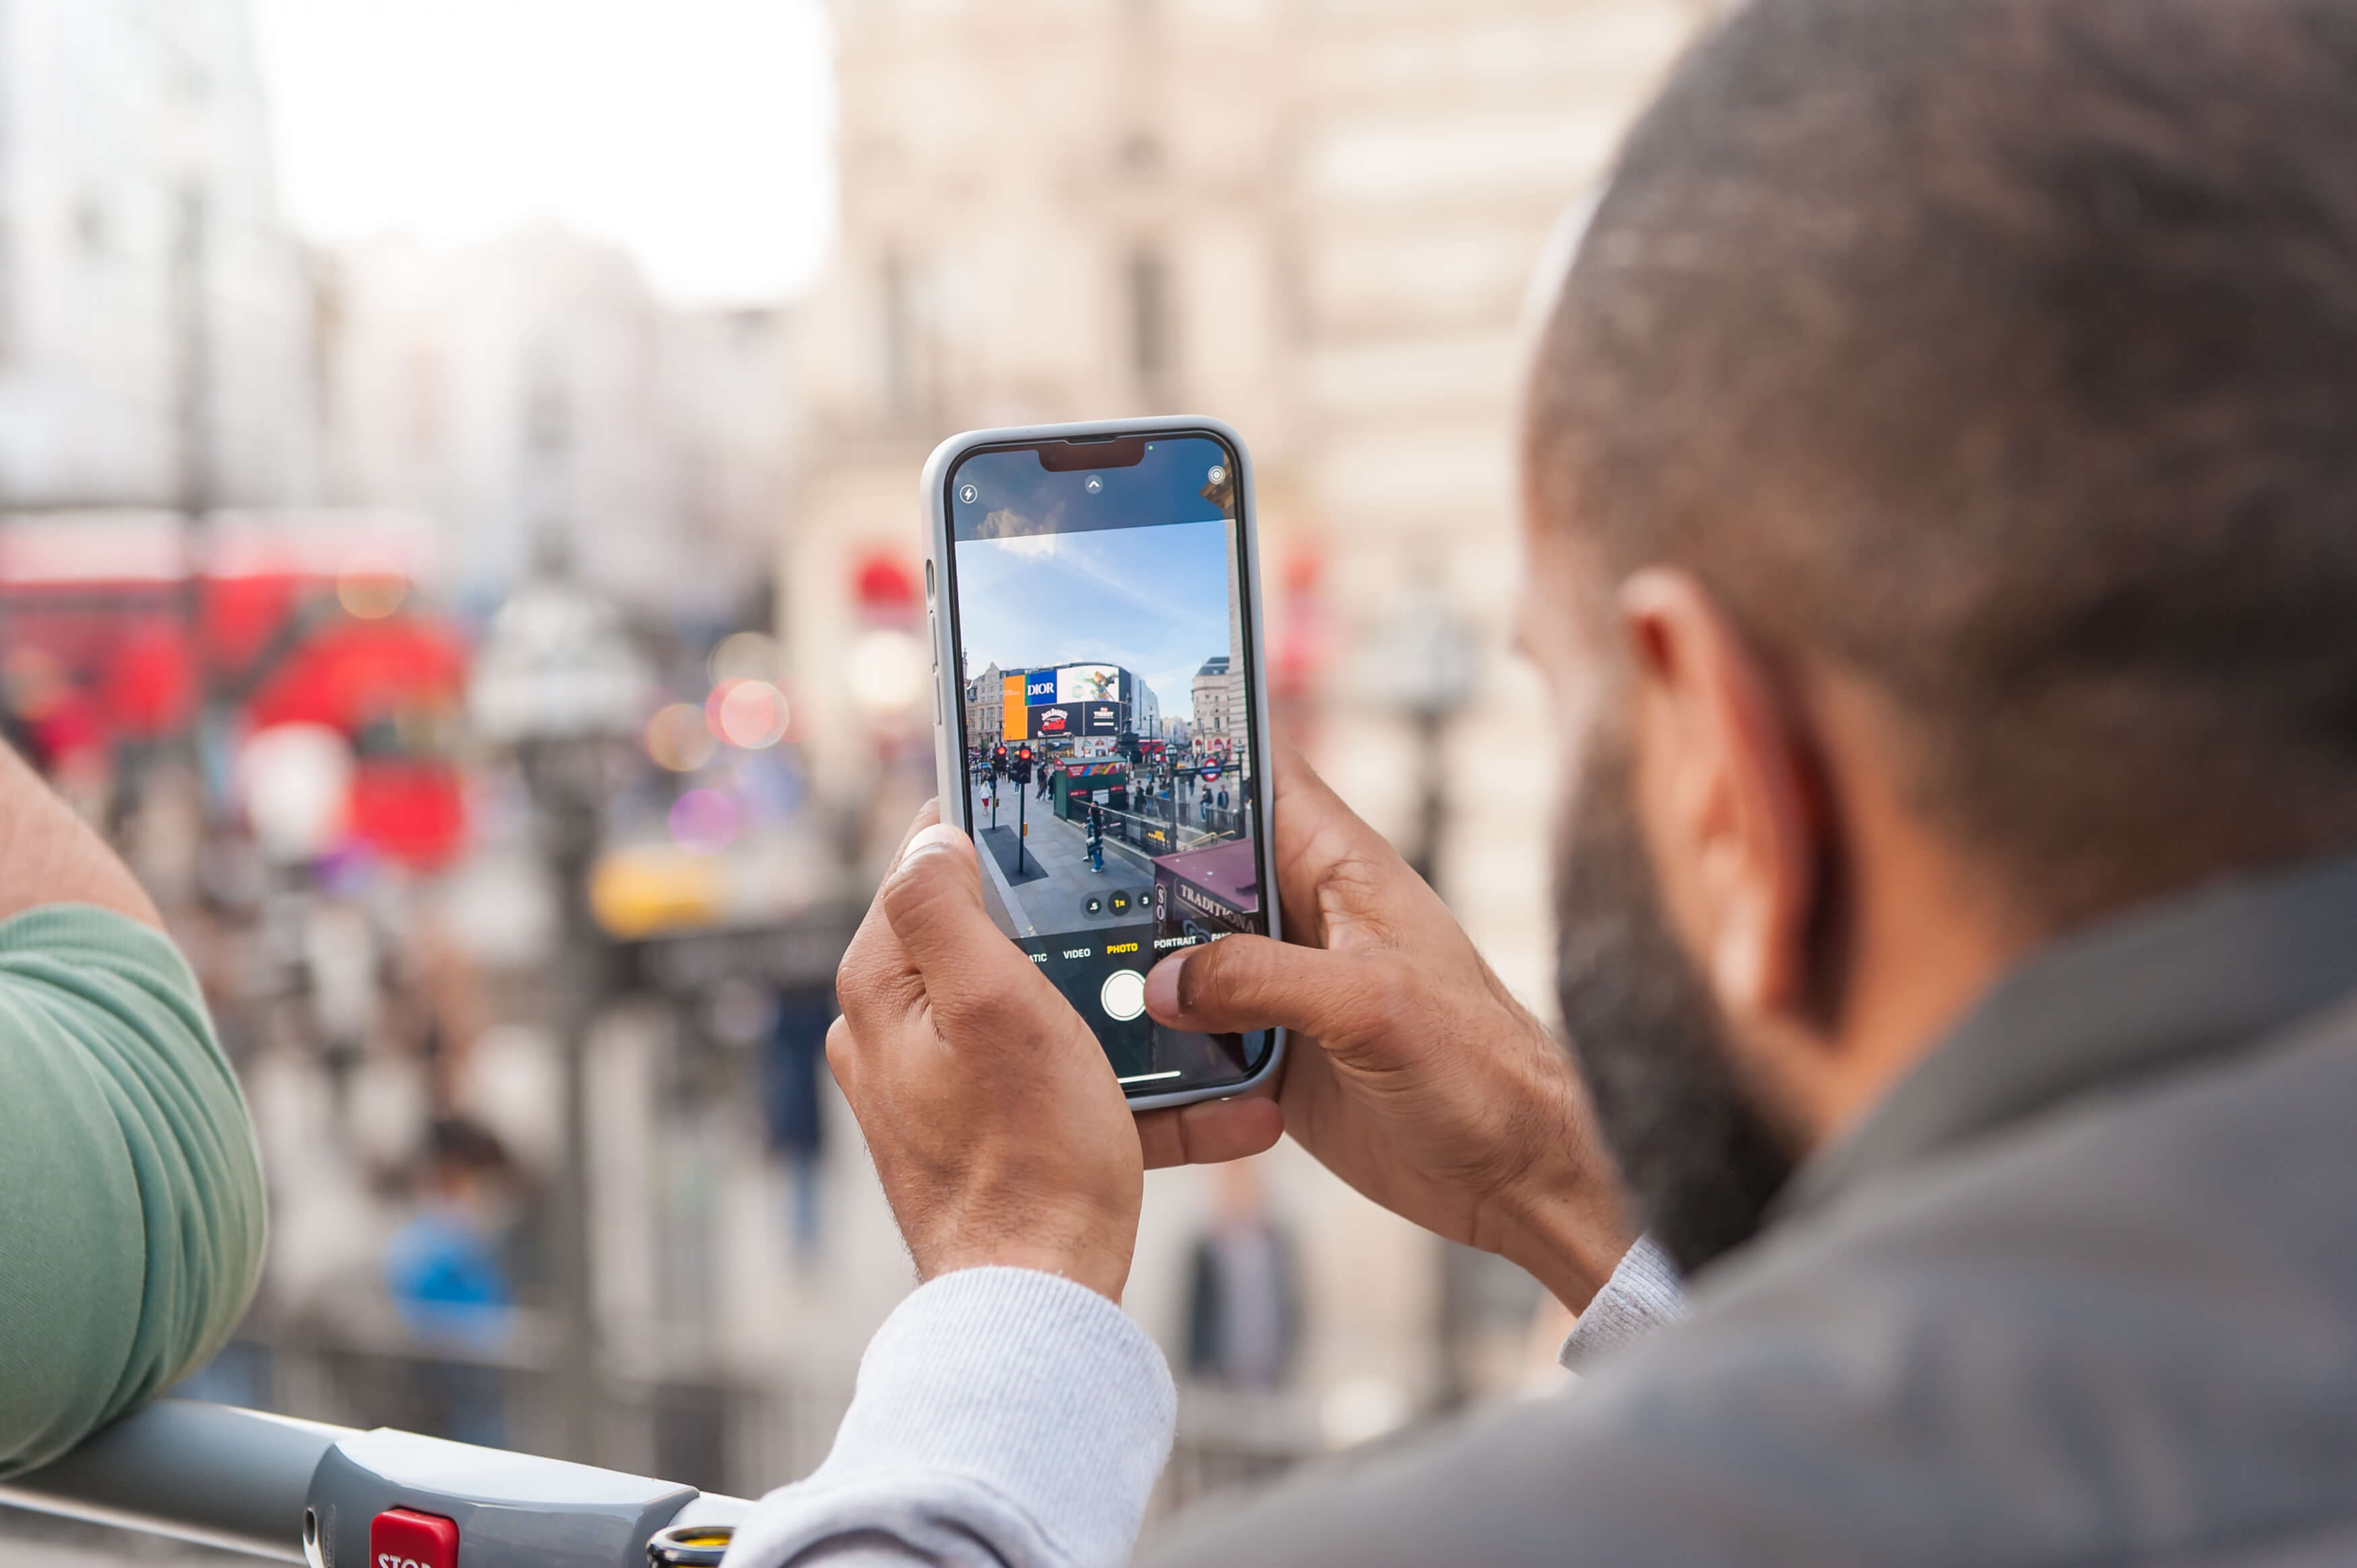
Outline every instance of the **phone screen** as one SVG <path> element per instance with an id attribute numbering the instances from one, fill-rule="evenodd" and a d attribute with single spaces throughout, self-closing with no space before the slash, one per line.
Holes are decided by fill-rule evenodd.
<path id="1" fill-rule="evenodd" d="M 1266 934 L 1265 845 L 1254 789 L 1262 774 L 1261 738 L 1254 731 L 1255 643 L 1235 453 L 1209 434 L 976 450 L 946 477 L 952 556 L 947 586 L 962 683 L 958 744 L 968 821 L 979 847 L 991 916 L 1093 1026 L 1125 1090 L 1134 1096 L 1240 1082 L 1266 1060 L 1271 1034 L 1207 1035 L 1165 1029 L 1144 1012 L 1143 974 L 1168 953 L 1237 933 Z"/>

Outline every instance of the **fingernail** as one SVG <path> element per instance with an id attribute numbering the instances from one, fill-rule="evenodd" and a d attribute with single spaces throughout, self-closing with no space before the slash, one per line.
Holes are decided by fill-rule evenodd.
<path id="1" fill-rule="evenodd" d="M 903 854 L 901 864 L 907 865 L 921 855 L 948 847 L 963 837 L 963 831 L 948 823 L 936 823 L 928 826 L 912 836 Z"/>
<path id="2" fill-rule="evenodd" d="M 1175 1019 L 1179 1014 L 1178 989 L 1180 972 L 1192 950 L 1183 950 L 1168 956 L 1148 972 L 1145 984 L 1145 1003 L 1150 1015 L 1166 1021 Z"/>

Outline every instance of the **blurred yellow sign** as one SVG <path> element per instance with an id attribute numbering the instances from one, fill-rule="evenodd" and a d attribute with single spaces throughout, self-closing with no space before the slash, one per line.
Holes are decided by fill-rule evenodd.
<path id="1" fill-rule="evenodd" d="M 670 845 L 646 845 L 611 851 L 600 858 L 590 875 L 589 901 L 594 917 L 609 936 L 631 940 L 672 931 L 708 929 L 720 921 L 728 901 L 723 874 L 710 858 L 694 855 Z"/>

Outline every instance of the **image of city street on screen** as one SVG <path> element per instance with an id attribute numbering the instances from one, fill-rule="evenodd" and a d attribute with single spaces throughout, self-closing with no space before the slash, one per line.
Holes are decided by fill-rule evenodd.
<path id="1" fill-rule="evenodd" d="M 1259 928 L 1246 795 L 1245 695 L 1232 585 L 1232 524 L 1213 520 L 1157 526 L 962 540 L 957 545 L 960 634 L 965 662 L 967 769 L 975 833 L 997 874 L 987 878 L 995 919 L 1016 939 L 1154 920 L 1159 940 Z M 1002 745 L 1010 762 L 1029 747 L 1034 777 L 1024 790 L 993 764 Z"/>
<path id="2" fill-rule="evenodd" d="M 1237 1070 L 1233 1041 L 1173 1036 L 1141 1016 L 1124 1018 L 1116 969 L 1141 972 L 1164 952 L 1232 933 L 1265 931 L 1249 796 L 1246 693 L 1233 587 L 1233 524 L 1222 520 L 1062 532 L 996 532 L 1008 520 L 995 518 L 986 536 L 957 542 L 957 596 L 963 672 L 966 792 L 993 920 L 1035 958 L 1105 1037 L 1118 1069 L 1175 1077 L 1174 1061 L 1203 1073 Z M 1027 747 L 1033 760 L 1029 783 L 1017 784 L 1015 766 Z"/>

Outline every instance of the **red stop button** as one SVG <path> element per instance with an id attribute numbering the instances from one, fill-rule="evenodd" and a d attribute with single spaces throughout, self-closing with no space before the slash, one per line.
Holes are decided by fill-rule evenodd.
<path id="1" fill-rule="evenodd" d="M 371 1522 L 370 1536 L 371 1561 L 369 1568 L 457 1568 L 460 1531 L 450 1519 L 404 1509 L 393 1509 L 378 1514 Z"/>

